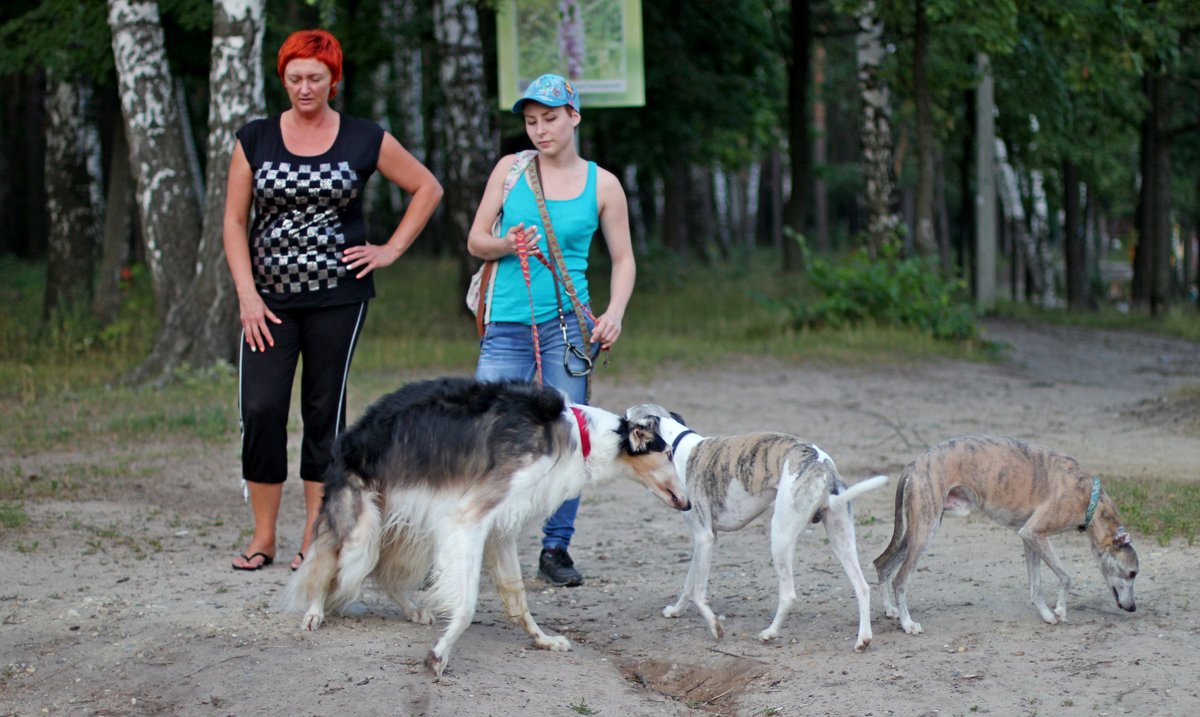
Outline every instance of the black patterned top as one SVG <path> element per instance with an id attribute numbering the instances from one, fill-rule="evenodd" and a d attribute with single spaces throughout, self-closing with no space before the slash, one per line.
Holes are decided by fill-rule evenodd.
<path id="1" fill-rule="evenodd" d="M 270 309 L 294 309 L 355 303 L 375 297 L 372 274 L 357 280 L 341 261 L 344 249 L 366 243 L 366 225 L 362 214 L 364 186 L 377 167 L 384 131 L 375 123 L 341 114 L 338 134 L 331 148 L 319 156 L 294 155 L 285 148 L 280 128 L 280 115 L 249 122 L 236 133 L 252 170 L 254 217 L 250 232 L 250 252 L 256 286 Z"/>

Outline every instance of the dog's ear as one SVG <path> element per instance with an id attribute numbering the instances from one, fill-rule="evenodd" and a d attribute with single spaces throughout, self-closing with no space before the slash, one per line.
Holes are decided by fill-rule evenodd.
<path id="1" fill-rule="evenodd" d="M 672 418 L 679 423 L 686 426 L 687 424 L 683 417 L 679 414 L 671 410 L 670 414 L 671 418 Z"/>
<path id="2" fill-rule="evenodd" d="M 636 421 L 621 419 L 618 431 L 627 452 L 632 455 L 638 455 L 653 452 L 661 452 L 667 450 L 667 444 L 658 432 L 658 420 L 654 417 L 647 417 Z"/>
<path id="3" fill-rule="evenodd" d="M 1116 530 L 1113 539 L 1113 548 L 1121 548 L 1132 545 L 1132 541 L 1131 537 L 1123 526 L 1119 526 Z"/>

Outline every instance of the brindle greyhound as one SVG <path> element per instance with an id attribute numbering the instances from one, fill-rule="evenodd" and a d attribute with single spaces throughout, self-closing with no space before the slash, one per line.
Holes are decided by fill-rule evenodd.
<path id="1" fill-rule="evenodd" d="M 807 524 L 823 522 L 831 545 L 853 586 L 859 609 L 859 625 L 855 651 L 865 650 L 872 640 L 870 620 L 870 589 L 859 565 L 850 499 L 887 483 L 888 476 L 876 476 L 848 488 L 842 481 L 832 459 L 818 447 L 786 434 L 764 433 L 705 438 L 688 429 L 680 417 L 655 404 L 644 404 L 628 409 L 626 420 L 642 421 L 649 416 L 658 417 L 657 431 L 672 446 L 674 466 L 688 493 L 691 510 L 683 513 L 693 535 L 693 554 L 685 583 L 677 601 L 663 610 L 665 617 L 677 617 L 685 611 L 690 599 L 705 618 L 714 637 L 721 639 L 724 629 L 707 602 L 706 589 L 716 532 L 739 530 L 773 505 L 771 524 L 771 552 L 778 581 L 779 601 L 774 621 L 757 636 L 764 641 L 775 638 L 796 597 L 793 569 L 797 538 Z"/>
<path id="2" fill-rule="evenodd" d="M 1072 581 L 1049 541 L 1049 536 L 1075 528 L 1087 534 L 1102 573 L 1120 608 L 1131 613 L 1136 609 L 1133 584 L 1139 568 L 1138 557 L 1121 522 L 1116 505 L 1102 489 L 1099 478 L 1087 474 L 1074 459 L 1051 449 L 1000 436 L 970 436 L 951 439 L 932 447 L 903 470 L 896 492 L 894 532 L 890 543 L 875 562 L 887 617 L 899 617 L 901 627 L 909 634 L 922 633 L 922 626 L 911 619 L 906 602 L 906 586 L 919 560 L 938 528 L 943 511 L 965 515 L 973 506 L 997 522 L 1016 530 L 1023 541 L 1031 600 L 1047 624 L 1065 622 L 1066 598 Z M 1040 561 L 1044 561 L 1060 580 L 1060 589 L 1053 612 L 1047 605 L 1040 590 Z"/>

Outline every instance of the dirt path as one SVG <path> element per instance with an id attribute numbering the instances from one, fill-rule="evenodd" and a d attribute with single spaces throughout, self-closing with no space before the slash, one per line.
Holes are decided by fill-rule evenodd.
<path id="1" fill-rule="evenodd" d="M 1112 602 L 1082 536 L 1066 533 L 1054 542 L 1075 579 L 1065 626 L 1044 626 L 1029 603 L 1018 537 L 977 517 L 949 518 L 911 583 L 910 607 L 927 632 L 911 638 L 886 619 L 874 595 L 875 642 L 865 654 L 853 653 L 856 615 L 850 586 L 818 531 L 802 536 L 797 562 L 798 603 L 777 642 L 763 645 L 754 638 L 774 612 L 775 592 L 763 519 L 735 534 L 723 534 L 715 553 L 709 599 L 725 617 L 726 637 L 716 644 L 693 609 L 675 621 L 660 615 L 682 585 L 691 548 L 681 520 L 633 485 L 606 484 L 585 496 L 572 553 L 588 579 L 584 588 L 554 591 L 533 577 L 538 534 L 531 529 L 521 551 L 533 610 L 543 627 L 570 636 L 575 648 L 566 654 L 533 650 L 521 630 L 504 624 L 493 590 L 484 588 L 475 624 L 462 637 L 444 679 L 434 684 L 420 664 L 437 631 L 408 623 L 382 595 L 370 590 L 349 617 L 334 617 L 318 633 L 301 634 L 296 617 L 278 614 L 274 603 L 290 575 L 283 561 L 260 573 L 235 573 L 227 566 L 248 514 L 236 493 L 236 452 L 173 446 L 121 447 L 131 454 L 128 499 L 31 505 L 32 526 L 0 537 L 0 714 L 338 715 L 854 715 L 1183 715 L 1200 713 L 1200 621 L 1190 600 L 1200 590 L 1199 549 L 1177 540 L 1166 547 L 1134 534 L 1142 563 L 1136 614 L 1121 613 Z M 956 362 L 865 368 L 796 367 L 759 359 L 697 371 L 666 373 L 649 385 L 599 379 L 597 402 L 613 410 L 651 399 L 682 413 L 696 430 L 709 435 L 765 429 L 794 432 L 830 452 L 849 481 L 898 470 L 927 445 L 954 435 L 991 431 L 1039 441 L 1066 451 L 1102 475 L 1192 480 L 1200 463 L 1196 405 L 1163 400 L 1179 387 L 1200 384 L 1198 345 L 1137 334 L 1054 328 L 990 320 L 985 335 L 1012 345 L 1006 361 L 989 365 Z M 890 488 L 856 501 L 859 553 L 866 567 L 886 543 L 892 528 Z M 280 556 L 292 554 L 300 525 L 299 494 L 288 491 Z M 21 460 L 21 470 L 60 456 Z"/>

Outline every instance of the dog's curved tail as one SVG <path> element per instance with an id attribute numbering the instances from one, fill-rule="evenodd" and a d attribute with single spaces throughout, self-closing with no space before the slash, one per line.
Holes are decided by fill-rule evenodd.
<path id="1" fill-rule="evenodd" d="M 901 475 L 896 491 L 893 534 L 891 540 L 885 549 L 873 562 L 877 572 L 880 585 L 887 584 L 907 552 L 908 534 L 904 508 L 906 501 L 906 495 L 910 480 L 910 472 L 907 468 Z"/>
<path id="2" fill-rule="evenodd" d="M 844 490 L 835 495 L 830 495 L 828 503 L 828 507 L 835 508 L 852 500 L 856 497 L 862 494 L 881 487 L 887 484 L 890 479 L 887 475 L 878 475 L 860 482 L 848 487 Z"/>

